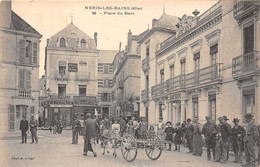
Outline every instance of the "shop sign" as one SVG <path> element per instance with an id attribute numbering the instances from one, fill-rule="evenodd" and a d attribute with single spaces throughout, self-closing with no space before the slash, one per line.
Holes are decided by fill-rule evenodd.
<path id="1" fill-rule="evenodd" d="M 68 71 L 71 72 L 78 72 L 78 64 L 74 63 L 68 63 Z"/>

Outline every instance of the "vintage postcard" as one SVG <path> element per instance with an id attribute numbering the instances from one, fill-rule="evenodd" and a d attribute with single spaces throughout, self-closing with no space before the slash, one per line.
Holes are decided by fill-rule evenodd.
<path id="1" fill-rule="evenodd" d="M 0 167 L 60 167 L 68 166 L 119 167 L 123 166 L 144 167 L 174 166 L 193 167 L 211 166 L 236 167 L 240 166 L 251 167 L 260 166 L 260 76 L 260 2 L 256 0 L 171 0 L 119 0 L 115 1 L 105 0 L 1 0 L 0 5 L 0 148 Z"/>

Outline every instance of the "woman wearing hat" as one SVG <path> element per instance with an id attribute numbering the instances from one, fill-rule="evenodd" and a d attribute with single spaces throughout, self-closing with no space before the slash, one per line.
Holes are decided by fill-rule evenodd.
<path id="1" fill-rule="evenodd" d="M 173 143 L 173 139 L 174 127 L 173 129 L 172 124 L 169 120 L 166 124 L 167 127 L 165 128 L 164 132 L 166 135 L 165 141 L 166 139 L 166 141 L 170 141 L 168 150 L 171 151 L 171 146 L 172 144 L 170 143 Z"/>
<path id="2" fill-rule="evenodd" d="M 182 135 L 183 135 L 180 122 L 179 121 L 176 125 L 176 128 L 174 132 L 175 134 L 174 140 L 175 146 L 175 150 L 173 151 L 177 151 L 180 152 L 180 145 L 182 142 Z"/>

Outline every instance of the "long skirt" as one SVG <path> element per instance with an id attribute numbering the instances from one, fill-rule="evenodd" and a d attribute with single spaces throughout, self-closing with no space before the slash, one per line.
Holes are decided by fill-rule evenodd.
<path id="1" fill-rule="evenodd" d="M 200 155 L 202 155 L 202 142 L 203 144 L 202 140 L 201 135 L 197 134 L 193 134 L 193 154 Z"/>

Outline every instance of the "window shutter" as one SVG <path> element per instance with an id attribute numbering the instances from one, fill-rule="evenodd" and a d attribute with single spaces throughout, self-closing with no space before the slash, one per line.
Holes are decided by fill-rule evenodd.
<path id="1" fill-rule="evenodd" d="M 25 89 L 25 70 L 19 70 L 19 88 L 21 89 Z"/>
<path id="2" fill-rule="evenodd" d="M 31 89 L 31 72 L 30 71 L 26 71 L 26 89 Z"/>
<path id="3" fill-rule="evenodd" d="M 29 64 L 32 64 L 32 44 L 29 40 L 28 42 L 28 54 Z"/>
<path id="4" fill-rule="evenodd" d="M 8 110 L 9 108 L 9 129 L 12 129 L 10 130 L 14 129 L 15 125 L 14 121 L 15 123 L 15 114 L 14 105 L 9 105 Z"/>
<path id="5" fill-rule="evenodd" d="M 101 93 L 98 93 L 98 100 L 101 101 Z"/>
<path id="6" fill-rule="evenodd" d="M 113 87 L 113 80 L 109 80 L 109 87 Z"/>
<path id="7" fill-rule="evenodd" d="M 37 42 L 34 42 L 33 45 L 33 64 L 37 64 L 38 60 L 37 62 L 38 55 L 37 57 L 38 51 L 38 47 Z"/>
<path id="8" fill-rule="evenodd" d="M 21 63 L 25 63 L 25 40 L 21 39 L 19 41 L 19 62 Z"/>
<path id="9" fill-rule="evenodd" d="M 31 114 L 35 114 L 35 107 L 33 106 L 31 106 L 31 111 L 30 112 Z"/>
<path id="10" fill-rule="evenodd" d="M 112 101 L 113 99 L 113 94 L 111 93 L 109 93 L 109 101 Z"/>

